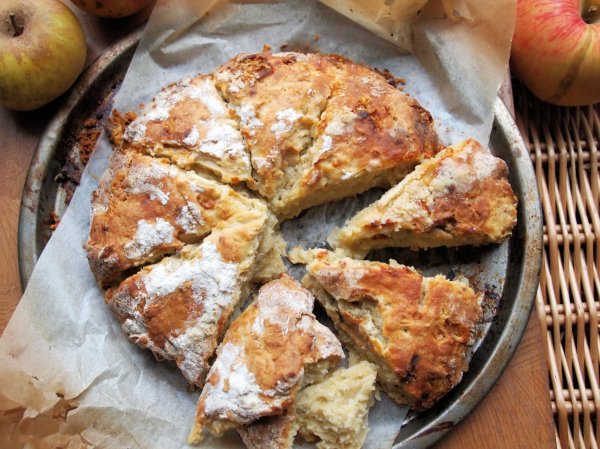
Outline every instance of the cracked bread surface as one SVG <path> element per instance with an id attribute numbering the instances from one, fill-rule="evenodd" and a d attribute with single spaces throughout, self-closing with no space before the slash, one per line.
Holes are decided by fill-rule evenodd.
<path id="1" fill-rule="evenodd" d="M 99 283 L 105 287 L 120 280 L 127 270 L 155 261 L 182 248 L 187 243 L 198 243 L 219 224 L 246 210 L 255 210 L 267 216 L 267 207 L 259 199 L 251 199 L 237 192 L 228 186 L 205 178 L 192 171 L 185 171 L 161 158 L 155 158 L 131 151 L 116 150 L 113 154 L 108 168 L 92 198 L 92 214 L 89 235 L 85 247 L 91 268 Z"/>
<path id="2" fill-rule="evenodd" d="M 325 360 L 331 368 L 337 365 L 344 356 L 341 345 L 332 332 L 317 321 L 312 312 L 314 297 L 295 280 L 284 273 L 279 279 L 270 282 L 261 287 L 255 300 L 231 325 L 217 351 L 217 357 L 210 370 L 198 402 L 195 423 L 189 439 L 193 444 L 202 441 L 204 429 L 217 436 L 230 429 L 253 423 L 263 417 L 283 414 L 293 402 L 302 383 L 305 367 Z"/>
<path id="3" fill-rule="evenodd" d="M 159 359 L 174 360 L 186 379 L 195 386 L 202 386 L 211 359 L 233 313 L 247 295 L 257 253 L 268 219 L 265 213 L 247 211 L 238 215 L 234 223 L 222 223 L 200 244 L 184 246 L 176 255 L 163 258 L 160 262 L 145 267 L 137 273 L 127 278 L 117 287 L 107 290 L 105 301 L 122 324 L 122 328 L 132 342 L 151 351 Z"/>
<path id="4" fill-rule="evenodd" d="M 268 200 L 274 198 L 290 179 L 301 156 L 311 143 L 322 112 L 331 93 L 331 81 L 328 60 L 316 54 L 285 53 L 277 54 L 266 52 L 258 54 L 240 54 L 218 69 L 215 74 L 217 88 L 238 116 L 241 131 L 249 150 L 259 193 Z"/>
<path id="5" fill-rule="evenodd" d="M 233 184 L 244 182 L 250 183 L 252 179 L 249 155 L 234 115 L 216 89 L 212 75 L 200 75 L 193 78 L 188 78 L 172 84 L 163 89 L 151 102 L 144 106 L 138 115 L 127 127 L 122 134 L 122 147 L 159 157 L 166 157 L 173 163 L 186 170 L 193 169 L 209 177 L 213 177 L 226 183 Z"/>
<path id="6" fill-rule="evenodd" d="M 385 77 L 371 69 L 335 55 L 266 52 L 259 54 L 240 54 L 220 68 L 215 75 L 217 86 L 238 115 L 241 129 L 249 149 L 259 192 L 268 200 L 274 213 L 281 219 L 293 217 L 306 208 L 354 195 L 376 186 L 391 186 L 401 179 L 416 165 L 440 151 L 431 116 L 415 100 L 389 84 Z"/>
<path id="7" fill-rule="evenodd" d="M 331 246 L 339 252 L 362 259 L 372 248 L 390 247 L 429 248 L 443 246 L 478 245 L 501 242 L 510 236 L 517 219 L 517 200 L 508 181 L 508 170 L 505 163 L 472 138 L 461 143 L 447 148 L 431 159 L 420 165 L 402 181 L 383 195 L 379 200 L 358 213 L 328 239 Z"/>
<path id="8" fill-rule="evenodd" d="M 465 282 L 448 280 L 440 275 L 430 278 L 422 276 L 412 268 L 392 262 L 388 263 L 361 261 L 339 256 L 326 250 L 313 250 L 314 259 L 307 265 L 308 274 L 303 282 L 315 295 L 333 321 L 342 341 L 365 358 L 378 366 L 378 381 L 392 400 L 402 405 L 410 405 L 413 410 L 427 409 L 454 387 L 468 368 L 471 347 L 482 319 L 481 301 L 484 294 L 477 293 Z"/>
<path id="9" fill-rule="evenodd" d="M 283 218 L 289 218 L 310 207 L 358 194 L 374 187 L 390 187 L 406 176 L 417 164 L 435 155 L 440 150 L 431 115 L 419 105 L 417 101 L 388 83 L 385 77 L 369 68 L 335 56 L 324 56 L 332 65 L 332 93 L 321 116 L 311 145 L 300 159 L 293 182 L 280 191 L 272 203 L 272 208 L 277 215 Z"/>

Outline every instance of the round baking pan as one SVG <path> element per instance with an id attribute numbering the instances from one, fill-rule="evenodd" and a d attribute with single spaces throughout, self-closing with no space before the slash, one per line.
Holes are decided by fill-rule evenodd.
<path id="1" fill-rule="evenodd" d="M 495 117 L 489 145 L 494 153 L 505 160 L 509 169 L 511 184 L 519 200 L 518 221 L 504 256 L 509 261 L 502 270 L 503 284 L 496 313 L 471 361 L 470 368 L 459 385 L 428 411 L 408 415 L 394 449 L 413 449 L 429 447 L 451 429 L 477 405 L 494 385 L 512 356 L 525 330 L 534 301 L 539 278 L 543 237 L 541 211 L 534 172 L 527 149 L 509 112 L 499 98 L 495 104 Z M 55 180 L 64 172 L 65 161 L 87 117 L 106 117 L 107 100 L 119 88 L 142 33 L 138 31 L 118 43 L 110 49 L 89 68 L 79 81 L 63 107 L 44 131 L 31 164 L 21 202 L 18 243 L 20 272 L 23 288 L 27 284 L 35 263 L 52 233 L 51 224 L 55 218 L 59 219 L 66 208 L 68 193 L 64 185 Z"/>

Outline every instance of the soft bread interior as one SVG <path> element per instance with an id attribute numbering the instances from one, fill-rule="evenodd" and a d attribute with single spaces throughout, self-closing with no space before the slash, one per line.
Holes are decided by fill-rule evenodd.
<path id="1" fill-rule="evenodd" d="M 322 382 L 309 386 L 300 391 L 296 401 L 296 412 L 298 417 L 299 431 L 302 436 L 309 441 L 317 441 L 316 445 L 318 449 L 359 449 L 365 440 L 368 430 L 368 411 L 374 402 L 375 384 L 377 373 L 376 367 L 371 363 L 364 361 L 347 368 L 341 368 L 335 371 Z"/>

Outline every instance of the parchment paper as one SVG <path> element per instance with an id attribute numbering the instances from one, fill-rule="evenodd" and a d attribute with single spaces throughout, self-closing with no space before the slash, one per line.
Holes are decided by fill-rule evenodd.
<path id="1" fill-rule="evenodd" d="M 0 341 L 0 447 L 54 448 L 58 447 L 139 448 L 183 448 L 192 423 L 198 392 L 189 392 L 182 376 L 169 363 L 157 363 L 152 356 L 127 342 L 116 320 L 104 305 L 102 292 L 95 284 L 82 248 L 89 228 L 90 196 L 106 166 L 111 149 L 106 137 L 102 136 L 69 208 L 37 264 L 26 291 Z M 417 98 L 432 114 L 445 144 L 471 136 L 487 143 L 493 117 L 493 102 L 506 68 L 514 20 L 514 0 L 464 0 L 456 3 L 468 20 L 455 21 L 444 18 L 441 1 L 433 0 L 414 26 L 414 56 L 402 56 L 396 47 L 314 0 L 245 3 L 184 0 L 163 0 L 157 4 L 115 103 L 119 111 L 135 110 L 140 102 L 147 102 L 163 86 L 182 77 L 210 71 L 239 52 L 256 52 L 269 43 L 275 50 L 285 43 L 292 49 L 340 53 L 372 66 L 389 69 L 394 75 L 407 79 L 405 90 Z M 403 411 L 386 403 L 373 410 L 371 424 L 389 435 L 371 433 L 368 448 L 389 448 Z M 235 434 L 214 443 L 213 447 L 242 447 Z"/>

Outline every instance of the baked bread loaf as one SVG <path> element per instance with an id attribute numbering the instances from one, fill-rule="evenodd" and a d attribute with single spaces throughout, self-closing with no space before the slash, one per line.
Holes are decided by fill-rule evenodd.
<path id="1" fill-rule="evenodd" d="M 259 254 L 260 242 L 267 226 L 268 217 L 265 213 L 250 210 L 238 214 L 235 221 L 227 221 L 219 224 L 201 244 L 184 246 L 179 252 L 143 269 L 126 279 L 118 287 L 107 290 L 106 302 L 119 319 L 129 339 L 143 348 L 151 350 L 158 359 L 174 360 L 185 377 L 191 384 L 201 387 L 209 367 L 209 363 L 233 313 L 247 297 L 255 261 Z"/>
<path id="2" fill-rule="evenodd" d="M 494 155 L 472 138 L 459 144 L 446 148 L 435 157 L 425 162 L 398 184 L 383 195 L 380 199 L 357 214 L 340 230 L 327 239 L 331 246 L 342 253 L 362 258 L 373 248 L 394 247 L 429 248 L 443 246 L 478 245 L 490 243 L 498 243 L 509 237 L 517 220 L 517 200 L 508 181 L 508 170 L 504 161 Z"/>
<path id="3" fill-rule="evenodd" d="M 440 275 L 430 278 L 424 277 L 412 268 L 397 264 L 391 260 L 389 264 L 343 258 L 326 250 L 313 250 L 314 259 L 307 265 L 308 274 L 303 282 L 315 295 L 333 321 L 342 341 L 365 358 L 378 366 L 378 381 L 390 398 L 399 404 L 408 405 L 415 410 L 422 410 L 430 407 L 458 383 L 467 369 L 470 353 L 482 316 L 481 301 L 484 294 L 477 293 L 464 281 L 450 281 Z"/>
<path id="4" fill-rule="evenodd" d="M 233 113 L 216 90 L 212 75 L 200 75 L 194 78 L 186 79 L 167 87 L 154 98 L 152 102 L 145 106 L 137 117 L 123 132 L 122 148 L 130 149 L 155 156 L 166 157 L 173 163 L 186 170 L 192 169 L 207 176 L 232 184 L 252 181 L 250 159 Z"/>
<path id="5" fill-rule="evenodd" d="M 257 199 L 251 199 L 237 192 L 230 187 L 205 178 L 191 171 L 185 171 L 160 159 L 134 152 L 117 150 L 112 155 L 109 167 L 103 176 L 92 200 L 92 213 L 89 237 L 85 247 L 91 268 L 99 283 L 105 287 L 119 281 L 128 270 L 157 260 L 180 249 L 187 243 L 198 243 L 218 224 L 248 210 L 254 210 L 266 220 L 269 213 L 264 203 Z"/>
<path id="6" fill-rule="evenodd" d="M 220 436 L 227 430 L 252 423 L 263 417 L 283 414 L 292 404 L 303 382 L 320 378 L 323 371 L 335 367 L 344 356 L 341 345 L 330 330 L 318 322 L 312 312 L 314 300 L 312 295 L 290 276 L 283 276 L 262 286 L 255 300 L 231 325 L 218 349 L 217 357 L 211 368 L 198 402 L 195 425 L 188 440 L 193 443 L 201 442 L 204 428 L 214 435 Z"/>
<path id="7" fill-rule="evenodd" d="M 419 163 L 435 154 L 439 149 L 431 116 L 415 100 L 389 84 L 385 77 L 371 69 L 334 55 L 288 53 L 240 54 L 220 68 L 215 75 L 217 88 L 238 114 L 241 130 L 248 146 L 259 193 L 268 200 L 273 211 L 279 218 L 290 218 L 309 207 L 357 194 L 372 187 L 394 185 Z"/>
<path id="8" fill-rule="evenodd" d="M 469 352 L 481 315 L 481 297 L 464 282 L 451 282 L 440 276 L 425 278 L 407 266 L 352 260 L 323 250 L 310 251 L 306 284 L 314 291 L 350 349 L 369 361 L 330 373 L 344 357 L 340 342 L 312 313 L 314 296 L 286 274 L 281 255 L 286 245 L 277 229 L 278 220 L 290 219 L 309 207 L 348 197 L 375 187 L 397 186 L 354 218 L 329 241 L 342 253 L 364 257 L 371 248 L 386 246 L 432 247 L 497 242 L 509 236 L 516 219 L 516 200 L 507 181 L 507 166 L 473 140 L 441 151 L 430 114 L 379 72 L 334 55 L 265 52 L 238 55 L 212 74 L 186 79 L 166 87 L 136 115 L 130 112 L 114 123 L 115 151 L 94 195 L 89 239 L 85 246 L 92 271 L 106 292 L 106 302 L 119 319 L 130 340 L 162 359 L 173 360 L 191 384 L 202 388 L 190 442 L 201 442 L 205 430 L 216 436 L 235 427 L 249 449 L 290 449 L 298 432 L 321 448 L 360 448 L 366 436 L 368 411 L 373 399 L 375 375 L 393 400 L 417 410 L 429 407 L 457 383 L 468 366 Z M 233 319 L 250 292 L 253 283 L 265 283 L 253 303 Z"/>
<path id="9" fill-rule="evenodd" d="M 299 432 L 307 441 L 317 441 L 316 445 L 317 449 L 360 449 L 365 441 L 368 430 L 368 413 L 370 408 L 374 403 L 375 384 L 377 375 L 376 365 L 363 361 L 348 368 L 341 368 L 335 371 L 322 382 L 309 386 L 300 391 L 297 398 L 295 407 L 298 418 Z"/>

